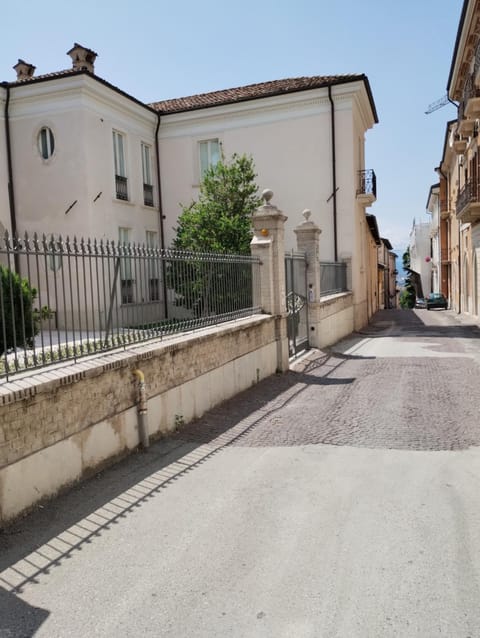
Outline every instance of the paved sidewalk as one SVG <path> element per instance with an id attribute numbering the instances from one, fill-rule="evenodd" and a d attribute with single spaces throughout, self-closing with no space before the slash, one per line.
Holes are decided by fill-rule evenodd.
<path id="1" fill-rule="evenodd" d="M 314 444 L 325 444 L 375 448 L 421 450 L 444 450 L 463 449 L 480 444 L 479 412 L 480 400 L 479 369 L 474 357 L 461 342 L 466 336 L 470 338 L 480 337 L 480 329 L 468 326 L 424 326 L 415 314 L 404 311 L 384 311 L 378 313 L 367 328 L 343 341 L 327 351 L 311 350 L 293 364 L 291 371 L 285 375 L 271 377 L 223 404 L 181 430 L 175 437 L 181 440 L 205 444 L 226 431 L 233 435 L 230 445 L 243 446 L 292 446 Z M 439 345 L 439 340 L 448 331 L 449 341 Z"/>
<path id="2" fill-rule="evenodd" d="M 378 312 L 370 326 L 324 352 L 312 351 L 297 361 L 288 374 L 269 378 L 142 453 L 134 455 L 41 508 L 0 535 L 0 638 L 66 638 L 144 636 L 171 638 L 291 638 L 475 637 L 480 635 L 480 518 L 478 499 L 480 484 L 480 329 L 460 322 L 449 312 Z"/>

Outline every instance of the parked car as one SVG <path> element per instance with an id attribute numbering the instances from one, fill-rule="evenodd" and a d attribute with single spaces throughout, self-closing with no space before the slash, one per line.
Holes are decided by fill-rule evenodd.
<path id="1" fill-rule="evenodd" d="M 427 297 L 426 304 L 427 310 L 436 309 L 447 309 L 448 305 L 448 301 L 442 293 L 432 293 Z"/>
<path id="2" fill-rule="evenodd" d="M 416 298 L 414 307 L 418 309 L 424 309 L 427 307 L 427 303 L 425 299 L 423 298 Z"/>

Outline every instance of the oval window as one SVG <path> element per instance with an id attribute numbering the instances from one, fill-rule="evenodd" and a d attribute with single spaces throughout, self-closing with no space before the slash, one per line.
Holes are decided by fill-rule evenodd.
<path id="1" fill-rule="evenodd" d="M 43 159 L 47 159 L 51 157 L 54 151 L 54 137 L 52 131 L 47 127 L 43 127 L 40 131 L 38 137 L 38 143 L 39 151 Z"/>

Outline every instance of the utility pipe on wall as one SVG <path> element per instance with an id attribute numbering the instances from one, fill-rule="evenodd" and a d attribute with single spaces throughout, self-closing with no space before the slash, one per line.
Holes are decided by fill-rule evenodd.
<path id="1" fill-rule="evenodd" d="M 149 447 L 149 432 L 148 427 L 147 404 L 146 386 L 145 385 L 144 373 L 140 369 L 135 369 L 132 374 L 138 379 L 137 396 L 137 405 L 138 421 L 139 437 L 141 445 L 145 449 Z"/>
<path id="2" fill-rule="evenodd" d="M 156 165 L 156 172 L 158 188 L 158 205 L 160 228 L 160 245 L 162 249 L 165 249 L 164 216 L 163 213 L 160 163 L 158 134 L 161 122 L 161 115 L 160 111 L 157 111 L 157 122 L 155 132 L 155 143 Z M 162 258 L 161 264 L 162 274 L 162 285 L 164 305 L 164 318 L 167 319 L 168 315 L 167 287 L 166 276 L 165 262 Z"/>
<path id="3" fill-rule="evenodd" d="M 333 204 L 333 219 L 334 241 L 334 261 L 338 262 L 338 252 L 337 229 L 337 191 L 336 168 L 336 152 L 335 129 L 335 119 L 334 102 L 332 96 L 331 84 L 328 87 L 328 93 L 331 109 L 331 128 L 332 150 L 332 170 Z"/>
<path id="4" fill-rule="evenodd" d="M 10 123 L 9 116 L 10 94 L 10 85 L 5 81 L 2 85 L 6 91 L 6 97 L 4 111 L 5 132 L 6 142 L 7 167 L 8 173 L 8 192 L 10 213 L 11 233 L 14 239 L 17 235 L 16 212 L 15 205 L 12 158 L 11 147 Z M 17 273 L 20 273 L 20 266 L 19 255 L 17 251 L 14 252 L 14 259 L 15 269 Z"/>

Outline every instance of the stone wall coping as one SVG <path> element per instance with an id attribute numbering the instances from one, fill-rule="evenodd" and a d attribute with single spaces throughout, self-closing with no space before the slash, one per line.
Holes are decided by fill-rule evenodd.
<path id="1" fill-rule="evenodd" d="M 334 303 L 340 299 L 345 298 L 353 297 L 353 293 L 350 291 L 345 292 L 336 293 L 329 295 L 324 296 L 320 298 L 319 305 L 322 306 L 326 306 Z"/>
<path id="2" fill-rule="evenodd" d="M 191 347 L 194 342 L 200 343 L 209 339 L 214 333 L 219 337 L 237 332 L 249 327 L 276 319 L 269 315 L 254 315 L 212 326 L 208 326 L 194 331 L 168 336 L 158 340 L 127 346 L 126 350 L 87 357 L 75 363 L 58 364 L 26 372 L 21 376 L 0 385 L 0 407 L 17 402 L 32 398 L 36 395 L 45 392 L 89 378 L 93 378 L 113 369 L 136 367 L 138 362 L 157 357 L 162 355 L 166 352 L 178 351 Z"/>

